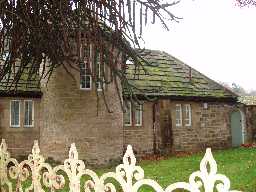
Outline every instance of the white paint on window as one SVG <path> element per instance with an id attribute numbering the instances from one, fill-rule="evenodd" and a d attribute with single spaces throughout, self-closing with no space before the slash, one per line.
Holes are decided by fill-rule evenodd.
<path id="1" fill-rule="evenodd" d="M 100 52 L 97 57 L 97 75 L 98 73 L 97 77 L 97 81 L 96 85 L 97 91 L 102 91 L 103 88 L 105 88 L 104 78 L 105 66 L 104 61 L 102 64 L 101 61 L 100 56 L 101 58 Z"/>
<path id="2" fill-rule="evenodd" d="M 181 104 L 176 104 L 176 126 L 178 127 L 182 126 L 182 108 Z"/>
<path id="3" fill-rule="evenodd" d="M 185 122 L 185 126 L 191 126 L 192 121 L 191 114 L 191 105 L 189 104 L 185 104 L 185 116 L 184 120 Z"/>
<path id="4" fill-rule="evenodd" d="M 126 108 L 124 114 L 124 125 L 127 126 L 131 126 L 132 124 L 132 113 L 131 102 L 128 102 L 126 106 L 125 105 Z"/>
<path id="5" fill-rule="evenodd" d="M 91 90 L 92 88 L 92 76 L 90 71 L 92 68 L 91 64 L 92 54 L 92 46 L 90 46 L 89 52 L 90 55 L 89 62 L 86 58 L 84 62 L 80 63 L 80 89 L 83 90 Z M 87 53 L 86 55 L 88 55 Z"/>
<path id="6" fill-rule="evenodd" d="M 138 104 L 140 105 L 134 105 L 134 121 L 135 121 L 134 125 L 137 126 L 142 126 L 142 105 Z"/>
<path id="7" fill-rule="evenodd" d="M 20 127 L 20 100 L 11 100 L 10 103 L 10 126 L 12 127 L 16 127 L 16 128 Z"/>
<path id="8" fill-rule="evenodd" d="M 133 65 L 135 63 L 130 59 L 129 58 L 126 62 L 126 65 Z"/>
<path id="9" fill-rule="evenodd" d="M 31 100 L 25 100 L 24 103 L 24 127 L 33 127 L 34 125 L 34 102 Z"/>
<path id="10" fill-rule="evenodd" d="M 92 78 L 90 74 L 88 74 L 87 63 L 81 63 L 80 66 L 80 89 L 85 90 L 91 90 L 92 84 Z"/>

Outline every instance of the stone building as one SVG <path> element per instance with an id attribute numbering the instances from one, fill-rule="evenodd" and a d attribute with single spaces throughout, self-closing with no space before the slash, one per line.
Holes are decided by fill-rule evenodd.
<path id="1" fill-rule="evenodd" d="M 245 114 L 245 118 L 247 130 L 247 137 L 246 135 L 248 141 L 255 142 L 256 140 L 256 96 L 240 96 L 238 100 L 241 104 L 243 108 L 243 110 Z"/>
<path id="2" fill-rule="evenodd" d="M 128 72 L 128 78 L 130 78 L 130 83 L 137 87 L 133 91 L 138 97 L 143 98 L 143 92 L 146 96 L 155 101 L 149 102 L 145 100 L 143 111 L 144 115 L 142 127 L 129 126 L 125 126 L 125 143 L 132 143 L 135 148 L 140 152 L 148 152 L 151 148 L 153 152 L 186 151 L 196 151 L 205 149 L 205 147 L 220 148 L 224 148 L 234 146 L 239 146 L 243 143 L 251 141 L 251 132 L 247 130 L 245 119 L 242 121 L 244 115 L 243 106 L 237 103 L 237 95 L 184 63 L 176 58 L 164 52 L 149 50 L 144 50 L 141 54 L 148 63 L 144 66 L 144 70 L 134 72 L 134 65 L 129 65 Z M 232 126 L 239 130 L 232 139 Z M 245 138 L 245 132 L 248 136 Z M 136 74 L 134 79 L 134 73 Z"/>
<path id="3" fill-rule="evenodd" d="M 109 84 L 102 87 L 92 81 L 91 76 L 85 71 L 87 67 L 81 67 L 79 72 L 73 71 L 75 79 L 68 76 L 62 67 L 57 68 L 47 85 L 43 81 L 40 86 L 32 81 L 28 84 L 21 79 L 18 85 L 17 91 L 6 91 L 6 82 L 2 81 L 0 87 L 0 129 L 1 137 L 6 139 L 10 150 L 15 155 L 27 154 L 31 149 L 33 140 L 38 138 L 43 155 L 62 161 L 67 155 L 68 149 L 71 143 L 76 142 L 80 157 L 91 164 L 104 164 L 121 157 L 126 144 L 132 144 L 135 151 L 138 155 L 176 151 L 194 151 L 201 150 L 206 147 L 221 148 L 239 145 L 247 141 L 243 139 L 232 139 L 232 125 L 238 123 L 243 131 L 247 133 L 247 127 L 242 125 L 244 121 L 232 122 L 232 114 L 244 108 L 237 103 L 237 95 L 165 52 L 148 50 L 144 50 L 140 54 L 149 62 L 144 64 L 144 70 L 135 70 L 134 66 L 131 61 L 127 63 L 127 77 L 130 83 L 137 88 L 132 90 L 135 96 L 139 99 L 139 103 L 129 98 L 127 88 L 123 88 L 122 97 L 128 100 L 125 114 L 120 105 L 116 90 L 113 84 Z M 103 88 L 113 113 L 109 113 L 101 97 L 97 100 L 96 94 L 101 95 Z"/>

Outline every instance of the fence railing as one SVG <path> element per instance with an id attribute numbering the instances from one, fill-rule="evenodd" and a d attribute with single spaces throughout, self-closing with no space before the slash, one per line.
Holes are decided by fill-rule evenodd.
<path id="1" fill-rule="evenodd" d="M 129 144 L 125 154 L 123 157 L 123 163 L 117 166 L 115 172 L 108 172 L 100 176 L 90 169 L 86 169 L 84 162 L 78 158 L 78 153 L 75 144 L 71 144 L 69 154 L 69 158 L 64 161 L 63 165 L 60 165 L 53 167 L 50 164 L 46 163 L 44 158 L 40 153 L 40 149 L 36 140 L 32 149 L 32 153 L 28 157 L 28 159 L 19 163 L 16 159 L 10 157 L 5 140 L 3 139 L 0 146 L 0 178 L 1 192 L 27 192 L 31 191 L 40 192 L 50 191 L 48 192 L 63 191 L 78 192 L 82 191 L 87 192 L 91 191 L 100 192 L 109 191 L 114 192 L 118 191 L 131 192 L 136 192 L 146 185 L 158 192 L 171 192 L 177 189 L 184 189 L 185 191 L 198 192 L 202 191 L 209 192 L 217 191 L 222 192 L 235 192 L 235 190 L 230 190 L 230 180 L 224 175 L 217 173 L 217 165 L 212 155 L 210 147 L 208 148 L 200 164 L 200 169 L 190 175 L 189 182 L 179 182 L 171 184 L 166 188 L 161 187 L 155 180 L 144 178 L 144 171 L 141 167 L 136 165 L 136 160 L 132 148 Z"/>

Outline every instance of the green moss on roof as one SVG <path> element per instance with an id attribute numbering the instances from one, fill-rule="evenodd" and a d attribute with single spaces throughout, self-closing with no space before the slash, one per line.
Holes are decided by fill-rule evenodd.
<path id="1" fill-rule="evenodd" d="M 256 106 L 256 96 L 240 96 L 238 99 L 239 102 L 249 106 L 252 105 Z"/>
<path id="2" fill-rule="evenodd" d="M 201 97 L 231 98 L 235 98 L 238 96 L 233 93 L 214 81 L 192 68 L 176 58 L 164 52 L 152 50 L 145 50 L 139 54 L 148 62 L 148 64 L 144 63 L 145 71 L 141 69 L 135 69 L 135 65 L 128 65 L 127 74 L 127 78 L 129 79 L 129 83 L 137 87 L 133 89 L 133 94 L 140 94 L 144 93 L 149 96 L 178 96 Z M 124 94 L 127 94 L 127 90 L 128 89 L 124 88 Z M 191 79 L 190 76 L 190 70 L 191 72 Z"/>
<path id="3" fill-rule="evenodd" d="M 25 70 L 24 71 L 21 76 L 21 77 L 17 83 L 16 86 L 13 82 L 13 80 L 11 76 L 9 80 L 7 79 L 2 79 L 0 83 L 0 92 L 14 92 L 12 91 L 19 92 L 40 92 L 41 90 L 40 91 L 39 75 L 35 74 L 34 76 L 29 79 L 28 78 L 28 70 L 29 69 Z"/>

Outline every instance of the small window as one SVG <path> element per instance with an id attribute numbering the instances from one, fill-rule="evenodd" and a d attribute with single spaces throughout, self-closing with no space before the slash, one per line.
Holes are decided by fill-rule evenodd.
<path id="1" fill-rule="evenodd" d="M 102 91 L 102 90 L 105 86 L 104 81 L 104 77 L 105 67 L 104 63 L 101 63 L 100 59 L 101 55 L 99 54 L 98 53 L 97 60 L 97 81 L 96 85 L 97 91 Z"/>
<path id="2" fill-rule="evenodd" d="M 92 53 L 92 47 L 91 45 L 87 48 L 85 50 L 84 47 L 81 47 L 80 51 L 80 55 L 85 57 L 83 62 L 80 63 L 80 89 L 85 90 L 91 90 L 92 86 L 92 78 L 91 71 L 92 65 L 91 67 Z M 84 50 L 85 52 L 86 53 L 81 52 Z M 88 58 L 90 59 L 87 59 Z"/>
<path id="3" fill-rule="evenodd" d="M 20 127 L 20 101 L 18 100 L 12 100 L 10 103 L 10 126 L 13 127 Z"/>
<path id="4" fill-rule="evenodd" d="M 90 73 L 90 65 L 86 62 L 82 63 L 80 65 L 80 89 L 87 90 L 91 90 L 92 84 L 92 77 Z"/>
<path id="5" fill-rule="evenodd" d="M 176 126 L 182 126 L 182 108 L 181 104 L 176 104 Z"/>
<path id="6" fill-rule="evenodd" d="M 130 59 L 129 58 L 126 62 L 126 65 L 133 65 L 135 63 Z"/>
<path id="7" fill-rule="evenodd" d="M 134 111 L 134 121 L 135 121 L 134 125 L 137 126 L 141 126 L 142 124 L 142 105 L 134 105 L 134 109 L 133 107 Z"/>
<path id="8" fill-rule="evenodd" d="M 32 100 L 25 100 L 24 103 L 24 126 L 27 127 L 33 127 L 34 125 L 34 104 Z"/>
<path id="9" fill-rule="evenodd" d="M 185 116 L 184 120 L 185 122 L 185 126 L 191 126 L 191 120 L 192 122 L 191 117 L 191 105 L 190 104 L 186 104 L 185 107 Z"/>
<path id="10" fill-rule="evenodd" d="M 143 109 L 143 106 L 138 104 L 131 104 L 131 102 L 128 102 L 127 105 L 126 109 L 124 113 L 124 125 L 127 126 L 142 126 Z"/>
<path id="11" fill-rule="evenodd" d="M 131 106 L 131 102 L 128 102 L 126 106 L 125 105 L 126 108 L 124 114 L 124 125 L 127 126 L 131 126 L 132 124 L 132 113 Z"/>

